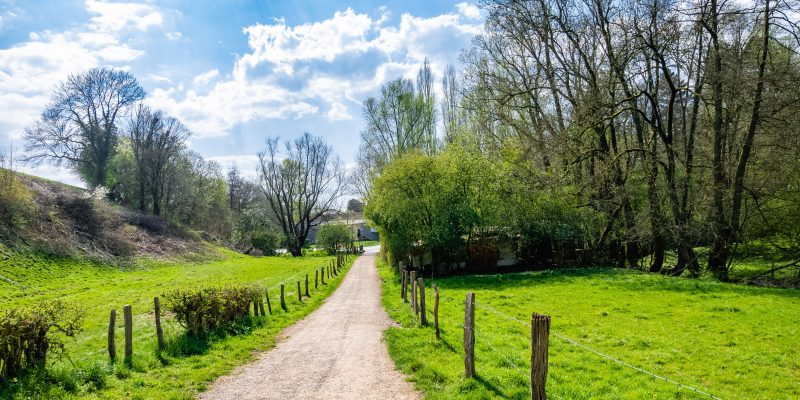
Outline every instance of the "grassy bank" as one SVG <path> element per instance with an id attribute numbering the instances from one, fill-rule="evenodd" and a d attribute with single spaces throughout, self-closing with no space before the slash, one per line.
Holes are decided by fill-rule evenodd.
<path id="1" fill-rule="evenodd" d="M 552 316 L 548 389 L 549 396 L 556 399 L 616 398 L 621 399 L 701 399 L 709 397 L 647 375 L 604 358 L 557 337 L 559 335 L 638 367 L 725 399 L 791 399 L 800 396 L 800 292 L 793 289 L 771 289 L 661 276 L 615 269 L 594 268 L 501 275 L 456 277 L 436 280 L 441 292 L 440 312 L 442 339 L 436 341 L 432 327 L 418 327 L 408 305 L 401 302 L 398 276 L 392 269 L 382 264 L 383 302 L 388 314 L 402 325 L 386 332 L 390 354 L 400 369 L 409 375 L 429 399 L 529 398 L 528 379 L 530 352 L 528 320 L 532 311 Z M 463 379 L 463 303 L 467 291 L 476 292 L 476 380 Z M 428 317 L 432 321 L 432 282 L 427 281 Z"/>
<path id="2" fill-rule="evenodd" d="M 79 304 L 85 311 L 84 331 L 74 340 L 66 339 L 68 359 L 58 361 L 44 372 L 30 375 L 0 386 L 0 398 L 133 398 L 184 399 L 204 390 L 213 379 L 230 371 L 235 367 L 253 358 L 253 352 L 267 349 L 274 345 L 276 336 L 281 330 L 302 318 L 313 310 L 338 286 L 342 275 L 314 291 L 314 272 L 334 257 L 308 257 L 304 258 L 270 257 L 256 258 L 223 251 L 222 259 L 209 261 L 141 262 L 132 267 L 123 269 L 95 263 L 49 257 L 37 254 L 20 254 L 5 250 L 0 255 L 0 309 L 32 305 L 52 299 L 61 299 Z M 156 350 L 153 305 L 153 298 L 171 289 L 204 286 L 221 286 L 230 284 L 251 284 L 269 288 L 274 315 L 254 318 L 238 327 L 239 335 L 218 335 L 206 341 L 188 340 L 183 329 L 169 314 L 163 319 L 168 351 L 159 354 Z M 124 304 L 132 304 L 134 333 L 134 355 L 132 365 L 110 364 L 105 347 L 109 311 L 115 307 L 120 314 Z M 309 273 L 311 297 L 299 304 L 296 292 L 296 281 L 304 279 Z M 117 354 L 122 352 L 123 321 L 121 315 L 117 319 Z M 280 310 L 278 288 L 285 283 L 288 312 Z"/>

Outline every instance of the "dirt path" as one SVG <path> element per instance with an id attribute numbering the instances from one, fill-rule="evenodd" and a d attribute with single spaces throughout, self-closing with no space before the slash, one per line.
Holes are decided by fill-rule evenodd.
<path id="1" fill-rule="evenodd" d="M 383 331 L 392 324 L 380 303 L 381 286 L 374 260 L 379 247 L 366 248 L 365 254 L 357 259 L 340 286 L 321 307 L 303 320 L 284 331 L 284 340 L 253 363 L 240 368 L 231 375 L 219 379 L 210 390 L 200 395 L 201 399 L 384 399 L 417 399 L 422 398 L 394 367 L 382 338 Z"/>

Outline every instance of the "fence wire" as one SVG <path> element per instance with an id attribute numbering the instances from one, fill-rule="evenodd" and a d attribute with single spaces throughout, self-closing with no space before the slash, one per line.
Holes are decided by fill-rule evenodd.
<path id="1" fill-rule="evenodd" d="M 645 374 L 657 379 L 673 384 L 677 386 L 706 396 L 713 399 L 720 400 L 720 398 L 707 392 L 646 370 L 628 363 L 612 356 L 591 348 L 580 343 L 575 340 L 552 331 L 552 335 L 568 343 L 593 353 L 621 365 Z M 478 307 L 520 324 L 530 329 L 530 324 L 512 316 L 506 314 L 488 305 L 483 305 L 473 302 Z"/>

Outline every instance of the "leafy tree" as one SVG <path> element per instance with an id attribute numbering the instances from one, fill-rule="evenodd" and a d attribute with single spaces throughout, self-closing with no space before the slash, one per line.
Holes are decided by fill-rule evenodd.
<path id="1" fill-rule="evenodd" d="M 352 230 L 347 225 L 340 223 L 329 223 L 321 225 L 316 237 L 316 243 L 324 247 L 328 253 L 332 255 L 349 244 L 354 240 Z"/>

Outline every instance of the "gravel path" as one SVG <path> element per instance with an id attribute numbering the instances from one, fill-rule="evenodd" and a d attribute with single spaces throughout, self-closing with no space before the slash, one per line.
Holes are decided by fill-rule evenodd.
<path id="1" fill-rule="evenodd" d="M 258 360 L 216 381 L 210 390 L 199 395 L 201 399 L 396 399 L 417 399 L 422 398 L 394 367 L 383 341 L 383 331 L 393 324 L 380 304 L 381 286 L 375 263 L 378 247 L 366 248 L 365 254 L 357 259 L 340 286 L 318 310 L 283 332 L 284 339 L 274 349 L 262 354 Z"/>

